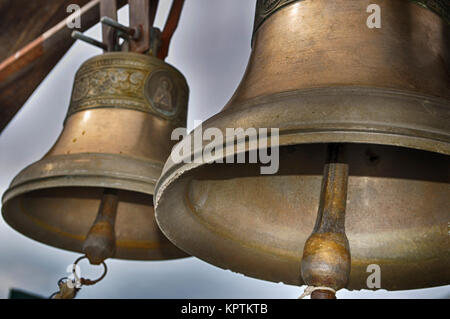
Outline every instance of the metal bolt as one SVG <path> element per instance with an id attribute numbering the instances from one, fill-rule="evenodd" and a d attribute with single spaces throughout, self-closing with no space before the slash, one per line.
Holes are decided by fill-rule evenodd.
<path id="1" fill-rule="evenodd" d="M 114 20 L 106 16 L 101 18 L 101 23 L 111 27 L 117 30 L 130 36 L 135 40 L 137 40 L 140 36 L 139 28 L 131 28 L 121 24 Z"/>
<path id="2" fill-rule="evenodd" d="M 78 31 L 73 31 L 71 35 L 72 37 L 72 38 L 80 40 L 92 45 L 96 46 L 106 51 L 107 49 L 107 45 L 90 37 L 89 37 Z"/>

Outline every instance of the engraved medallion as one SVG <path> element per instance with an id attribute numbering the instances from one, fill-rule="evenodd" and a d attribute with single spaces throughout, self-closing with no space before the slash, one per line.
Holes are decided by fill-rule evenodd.
<path id="1" fill-rule="evenodd" d="M 164 114 L 165 115 L 170 116 L 175 114 L 177 110 L 178 102 L 178 89 L 172 80 L 171 81 L 170 74 L 164 70 L 155 72 L 150 76 L 146 82 L 145 87 L 145 95 L 155 110 Z"/>

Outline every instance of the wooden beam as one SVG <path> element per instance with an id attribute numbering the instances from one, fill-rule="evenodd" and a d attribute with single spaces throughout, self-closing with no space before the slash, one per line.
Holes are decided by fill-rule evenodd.
<path id="1" fill-rule="evenodd" d="M 28 98 L 74 42 L 70 35 L 73 30 L 67 27 L 65 18 L 57 24 L 2 62 L 0 64 L 0 132 L 2 131 L 27 100 Z M 99 6 L 100 0 L 92 0 L 81 8 L 81 27 L 80 31 L 84 31 L 88 29 L 98 22 L 100 18 L 100 13 Z M 118 0 L 118 9 L 126 4 L 126 0 Z M 67 18 L 72 20 L 78 13 L 75 12 Z M 62 16 L 68 16 L 64 6 Z M 18 0 L 23 3 L 22 5 L 26 6 L 30 2 Z M 71 0 L 67 3 L 75 3 Z"/>
<path id="2" fill-rule="evenodd" d="M 66 9 L 68 5 L 73 4 L 78 5 L 81 7 L 87 4 L 91 0 L 41 0 L 37 1 L 21 0 L 0 0 L 0 61 L 4 60 L 25 46 L 65 18 L 68 14 Z"/>

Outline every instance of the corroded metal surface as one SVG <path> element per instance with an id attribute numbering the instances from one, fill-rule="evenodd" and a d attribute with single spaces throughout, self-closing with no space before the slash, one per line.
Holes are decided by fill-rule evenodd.
<path id="1" fill-rule="evenodd" d="M 261 24 L 273 14 L 285 6 L 298 1 L 305 1 L 303 0 L 257 0 L 256 7 L 255 19 L 254 24 L 254 33 L 259 28 Z M 409 0 L 412 2 L 429 9 L 437 14 L 448 23 L 450 24 L 450 3 L 446 0 Z M 358 5 L 359 5 L 363 11 L 372 2 L 359 1 Z M 406 1 L 404 0 L 394 0 L 397 1 Z"/>
<path id="2" fill-rule="evenodd" d="M 13 227 L 27 236 L 53 246 L 81 252 L 83 243 L 97 215 L 104 188 L 112 188 L 118 190 L 117 216 L 115 225 L 116 245 L 115 257 L 131 259 L 167 259 L 187 256 L 170 243 L 159 230 L 154 220 L 152 197 L 156 181 L 173 144 L 170 138 L 172 131 L 180 121 L 185 121 L 186 105 L 187 100 L 173 100 L 173 104 L 165 103 L 178 111 L 174 115 L 168 115 L 158 111 L 157 101 L 146 98 L 146 90 L 157 91 L 161 83 L 152 81 L 153 76 L 159 77 L 161 73 L 174 83 L 183 79 L 179 72 L 156 58 L 132 53 L 107 53 L 87 61 L 77 75 L 72 97 L 72 104 L 62 132 L 54 146 L 41 160 L 29 166 L 17 175 L 3 197 L 2 213 L 6 221 Z M 170 91 L 161 89 L 149 98 L 159 96 L 165 102 L 170 101 Z M 84 89 L 79 87 L 81 81 L 87 81 L 91 84 Z M 133 80 L 132 72 L 139 72 L 138 82 Z M 80 74 L 87 79 L 80 81 Z M 188 88 L 183 81 L 183 90 Z"/>
<path id="3" fill-rule="evenodd" d="M 371 30 L 365 26 L 367 14 L 360 6 L 370 1 L 300 1 L 284 6 L 268 17 L 254 34 L 253 49 L 245 75 L 234 95 L 222 111 L 203 123 L 202 129 L 219 128 L 225 136 L 226 128 L 279 128 L 280 170 L 274 175 L 261 176 L 257 164 L 226 164 L 178 163 L 169 158 L 156 188 L 155 205 L 158 224 L 168 238 L 185 251 L 217 266 L 262 279 L 293 284 L 303 284 L 300 268 L 304 245 L 313 228 L 318 208 L 325 153 L 324 143 L 347 143 L 349 173 L 346 218 L 346 230 L 352 258 L 348 289 L 366 289 L 367 265 L 379 264 L 382 272 L 382 288 L 394 290 L 436 286 L 450 283 L 450 261 L 448 227 L 450 200 L 450 181 L 448 156 L 450 152 L 450 80 L 447 72 L 450 60 L 448 40 L 449 27 L 439 16 L 409 1 L 378 1 L 383 8 L 383 28 Z M 193 148 L 186 158 L 201 152 L 207 144 L 210 149 L 223 143 L 209 140 Z M 258 146 L 235 139 L 235 149 L 255 150 Z M 214 154 L 209 160 L 219 159 L 221 155 Z M 180 143 L 180 149 L 188 143 L 187 139 Z"/>

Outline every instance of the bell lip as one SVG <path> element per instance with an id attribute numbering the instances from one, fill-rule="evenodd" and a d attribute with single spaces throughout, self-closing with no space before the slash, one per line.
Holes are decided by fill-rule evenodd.
<path id="1" fill-rule="evenodd" d="M 96 161 L 113 161 L 117 162 L 118 157 L 126 158 L 127 161 L 153 170 L 154 174 L 161 170 L 162 165 L 157 162 L 145 161 L 115 154 L 89 153 L 77 153 L 79 154 L 61 155 L 53 155 L 42 159 L 24 168 L 13 180 L 10 186 L 4 193 L 2 197 L 2 216 L 9 226 L 24 235 L 22 227 L 16 223 L 14 218 L 15 212 L 8 208 L 8 203 L 18 197 L 32 191 L 62 187 L 69 187 L 116 188 L 121 190 L 140 193 L 150 195 L 154 195 L 154 187 L 157 177 L 136 179 L 132 178 L 133 175 L 126 176 L 125 174 L 113 176 L 100 174 L 94 175 L 85 170 L 79 168 L 78 172 L 73 173 L 72 167 L 67 170 L 72 171 L 71 175 L 60 173 L 43 177 L 37 175 L 37 172 L 42 172 L 42 168 L 58 161 L 73 161 L 76 163 L 83 159 L 89 158 Z M 185 258 L 190 256 L 180 249 L 167 241 L 166 248 L 156 252 L 144 254 L 139 250 L 143 248 L 122 248 L 118 247 L 117 254 L 113 259 L 138 260 L 167 260 Z M 74 249 L 63 244 L 59 245 L 52 241 L 46 240 L 37 235 L 25 235 L 38 242 L 54 247 L 75 252 L 82 253 L 80 249 Z M 129 165 L 130 168 L 135 168 L 135 165 Z"/>
<path id="2" fill-rule="evenodd" d="M 289 101 L 316 96 L 322 96 L 327 95 L 332 99 L 351 94 L 354 98 L 368 96 L 393 99 L 393 103 L 407 101 L 404 106 L 400 107 L 398 112 L 411 110 L 411 106 L 416 107 L 416 111 L 422 111 L 420 115 L 431 123 L 438 121 L 443 128 L 448 122 L 448 114 L 450 114 L 450 101 L 443 98 L 391 89 L 369 87 L 337 86 L 329 88 L 312 88 L 279 93 L 268 96 L 254 98 L 249 102 L 238 103 L 233 106 L 230 102 L 218 113 L 201 124 L 203 130 L 212 127 L 217 127 L 223 131 L 226 127 L 221 123 L 230 124 L 239 124 L 233 127 L 248 128 L 247 122 L 256 127 L 277 128 L 277 124 L 285 122 L 294 123 L 283 128 L 279 124 L 279 144 L 274 146 L 285 146 L 301 144 L 346 143 L 369 144 L 402 147 L 450 155 L 450 132 L 435 128 L 431 125 L 412 128 L 400 125 L 392 127 L 379 121 L 371 123 L 338 123 L 327 123 L 318 129 L 295 127 L 295 118 L 290 115 L 302 118 L 301 112 L 288 114 L 285 112 L 288 107 L 295 111 L 296 105 L 288 105 Z M 160 189 L 171 183 L 170 179 L 175 179 L 186 172 L 205 164 L 223 158 L 223 156 L 215 156 L 207 159 L 202 163 L 175 163 L 170 155 L 166 161 L 155 188 L 155 209 L 161 193 Z M 184 158 L 190 158 L 195 154 L 201 154 L 206 143 L 211 148 L 222 143 L 214 143 L 202 141 L 202 145 L 193 149 Z M 272 123 L 267 123 L 273 120 L 273 114 L 284 114 Z M 256 149 L 245 143 L 245 152 Z M 256 119 L 251 118 L 263 112 L 267 114 Z M 191 137 L 199 127 L 195 127 L 187 137 Z M 176 145 L 182 145 L 187 139 L 181 141 Z M 281 99 L 284 104 L 277 107 Z M 234 151 L 229 155 L 235 155 L 239 153 Z M 235 145 L 242 145 L 243 143 L 234 143 L 233 150 Z M 316 119 L 324 116 L 319 114 Z M 356 103 L 356 107 L 361 106 Z"/>
<path id="3" fill-rule="evenodd" d="M 95 153 L 76 153 L 78 154 L 58 155 L 52 155 L 44 158 L 28 166 L 18 173 L 11 183 L 9 187 L 3 195 L 2 200 L 3 205 L 12 198 L 23 194 L 30 191 L 56 187 L 110 187 L 125 190 L 154 195 L 154 188 L 162 166 L 159 162 L 139 159 L 117 154 Z M 118 158 L 126 162 L 122 167 L 128 169 L 117 173 L 117 170 L 108 169 L 112 163 L 118 164 Z M 97 167 L 95 170 L 89 170 L 89 163 L 93 161 L 99 163 L 103 163 L 103 171 Z M 138 171 L 143 171 L 147 175 L 144 175 Z"/>
<path id="4" fill-rule="evenodd" d="M 130 260 L 139 261 L 164 261 L 187 258 L 192 257 L 192 256 L 188 254 L 173 244 L 166 238 L 166 243 L 160 247 L 160 249 L 155 252 L 146 248 L 134 248 L 117 246 L 116 255 L 113 257 L 107 258 L 110 259 Z M 55 241 L 45 239 L 38 235 L 32 234 L 24 234 L 24 228 L 17 224 L 12 217 L 13 213 L 7 213 L 8 207 L 6 202 L 2 207 L 2 216 L 9 226 L 23 236 L 42 244 L 55 248 L 76 253 L 83 253 L 81 246 L 81 244 L 79 249 L 71 247 L 70 245 L 64 244 L 60 244 Z M 143 253 L 144 251 L 148 253 Z"/>
<path id="5" fill-rule="evenodd" d="M 435 149 L 443 149 L 447 147 L 446 143 L 437 143 L 435 147 L 431 147 L 415 148 L 417 140 L 412 141 L 404 137 L 399 136 L 398 141 L 390 143 L 383 143 L 366 138 L 365 132 L 336 131 L 332 133 L 299 133 L 305 136 L 296 136 L 294 132 L 288 133 L 284 135 L 280 135 L 280 142 L 278 147 L 306 144 L 348 143 L 351 144 L 366 144 L 390 146 L 428 151 L 441 154 L 448 155 L 448 152 L 440 152 Z M 162 173 L 155 186 L 154 203 L 156 209 L 159 200 L 165 188 L 172 183 L 182 175 L 201 166 L 214 162 L 216 160 L 226 158 L 222 156 L 209 158 L 206 163 L 175 163 L 170 157 L 166 162 Z M 253 150 L 258 149 L 249 147 L 247 144 L 244 152 L 235 152 L 229 155 L 233 156 Z M 241 143 L 237 143 L 232 146 L 239 146 Z M 380 134 L 380 138 L 386 134 Z M 191 155 L 199 152 L 194 152 L 189 154 Z M 310 134 L 317 136 L 309 136 Z M 438 147 L 442 144 L 443 147 Z"/>

